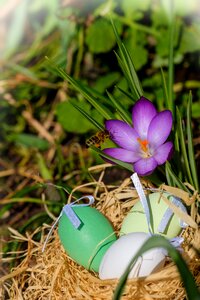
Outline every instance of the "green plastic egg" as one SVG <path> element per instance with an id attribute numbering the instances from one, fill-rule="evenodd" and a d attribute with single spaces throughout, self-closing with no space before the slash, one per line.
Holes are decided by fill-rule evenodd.
<path id="1" fill-rule="evenodd" d="M 168 238 L 173 238 L 177 236 L 181 231 L 180 220 L 178 216 L 174 214 L 172 216 L 163 234 L 161 234 L 157 229 L 166 210 L 167 210 L 168 206 L 162 198 L 160 193 L 151 193 L 147 198 L 150 210 L 150 221 L 152 229 L 154 234 L 160 234 Z M 133 232 L 144 232 L 148 233 L 149 232 L 147 224 L 146 216 L 144 210 L 140 201 L 138 201 L 133 207 L 124 219 L 121 226 L 120 235 L 127 234 Z M 172 201 L 173 196 L 166 193 L 162 194 L 170 201 Z"/>
<path id="2" fill-rule="evenodd" d="M 83 266 L 87 269 L 92 270 L 98 272 L 101 261 L 105 253 L 115 240 L 117 239 L 112 226 L 104 215 L 94 208 L 87 206 L 85 207 L 77 206 L 72 208 L 80 220 L 81 224 L 78 229 L 74 227 L 64 212 L 59 221 L 58 229 L 58 233 L 62 244 L 68 255 L 78 263 Z"/>

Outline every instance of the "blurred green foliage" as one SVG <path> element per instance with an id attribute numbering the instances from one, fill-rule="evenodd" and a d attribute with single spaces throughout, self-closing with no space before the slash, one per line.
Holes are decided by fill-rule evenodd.
<path id="1" fill-rule="evenodd" d="M 161 68 L 166 79 L 168 75 L 167 71 L 169 63 L 169 21 L 171 17 L 168 0 L 133 0 L 83 0 L 58 1 L 22 0 L 15 6 L 15 0 L 12 7 L 8 9 L 8 1 L 0 0 L 1 12 L 0 19 L 1 23 L 0 64 L 0 120 L 1 124 L 0 149 L 4 163 L 0 166 L 2 170 L 15 166 L 24 168 L 40 174 L 44 180 L 48 179 L 55 180 L 58 184 L 63 184 L 63 177 L 68 176 L 69 191 L 77 184 L 89 179 L 87 168 L 95 161 L 99 163 L 100 159 L 85 151 L 85 139 L 96 131 L 94 123 L 89 122 L 74 107 L 83 108 L 101 127 L 104 121 L 102 116 L 84 98 L 74 87 L 63 81 L 45 60 L 46 55 L 51 59 L 68 74 L 86 87 L 90 87 L 90 93 L 97 99 L 96 104 L 103 104 L 105 114 L 114 117 L 119 117 L 119 113 L 113 110 L 113 99 L 122 104 L 123 108 L 129 112 L 135 99 L 130 90 L 114 54 L 119 52 L 110 19 L 115 23 L 121 39 L 131 55 L 146 97 L 152 100 L 160 110 L 166 108 L 161 72 Z M 186 114 L 189 90 L 192 90 L 193 97 L 192 110 L 192 125 L 194 137 L 198 137 L 200 126 L 199 118 L 200 114 L 199 104 L 200 90 L 199 66 L 200 62 L 199 56 L 200 48 L 199 35 L 200 31 L 199 0 L 192 0 L 185 3 L 181 0 L 173 0 L 175 14 L 174 55 L 175 72 L 173 90 L 174 103 L 178 106 L 182 117 L 186 118 Z M 18 188 L 21 178 L 16 176 L 12 183 L 5 184 L 6 179 L 0 177 L 0 182 L 6 189 L 2 196 Z M 48 133 L 52 136 L 53 143 L 38 128 L 38 123 Z M 67 198 L 61 194 L 60 201 L 65 202 Z M 25 117 L 24 112 L 28 112 L 32 120 Z M 78 148 L 77 142 L 82 145 L 84 149 Z M 105 100 L 108 91 L 109 101 Z M 54 206 L 51 211 L 57 212 Z"/>
<path id="2" fill-rule="evenodd" d="M 38 0 L 31 2 L 24 0 L 14 8 L 10 18 L 4 19 L 8 29 L 4 36 L 4 45 L 1 49 L 2 55 L 2 68 L 1 79 L 12 78 L 16 83 L 5 83 L 4 89 L 10 92 L 16 101 L 14 122 L 15 126 L 4 126 L 4 136 L 7 141 L 17 139 L 18 135 L 26 129 L 21 116 L 16 114 L 24 109 L 24 99 L 27 99 L 33 108 L 37 118 L 41 119 L 41 114 L 48 113 L 52 101 L 48 94 L 64 88 L 58 77 L 47 69 L 44 60 L 45 55 L 52 58 L 71 75 L 82 79 L 101 93 L 105 93 L 107 88 L 118 97 L 122 97 L 112 85 L 123 86 L 124 91 L 128 92 L 128 86 L 124 85 L 123 78 L 113 54 L 113 50 L 117 51 L 115 38 L 110 21 L 110 17 L 114 20 L 118 31 L 132 57 L 135 67 L 139 74 L 147 96 L 158 104 L 159 110 L 164 107 L 163 101 L 161 76 L 158 76 L 161 66 L 164 71 L 168 64 L 168 23 L 170 16 L 167 0 L 153 1 L 148 0 L 142 1 L 119 0 L 99 1 L 93 2 L 89 0 L 83 3 L 77 0 L 71 1 L 67 4 L 55 0 L 42 2 Z M 175 74 L 175 90 L 177 85 L 177 102 L 184 106 L 184 93 L 188 93 L 187 85 L 195 78 L 199 62 L 198 54 L 200 47 L 199 37 L 200 31 L 200 23 L 197 0 L 193 0 L 183 6 L 180 0 L 173 1 L 176 17 L 176 24 L 174 44 L 174 61 L 177 66 Z M 57 103 L 56 114 L 57 120 L 66 131 L 77 133 L 85 133 L 94 129 L 79 114 L 68 104 Z M 192 110 L 194 118 L 198 118 L 200 114 L 195 99 Z M 199 86 L 198 77 L 192 88 L 198 97 Z M 80 95 L 72 93 L 73 98 L 77 97 L 77 103 L 85 102 Z M 65 100 L 67 101 L 72 97 L 66 89 Z M 66 108 L 70 106 L 70 117 L 66 118 Z M 7 118 L 3 110 L 0 117 L 3 121 Z M 1 107 L 6 106 L 4 98 L 2 95 Z M 77 126 L 75 119 L 79 120 L 84 126 Z M 182 89 L 178 87 L 179 82 L 183 83 Z M 126 103 L 128 101 L 125 96 L 121 99 Z M 44 79 L 46 86 L 40 84 Z M 87 107 L 89 112 L 92 107 Z M 5 6 L 5 0 L 1 4 Z M 11 133 L 12 138 L 8 138 Z M 190 74 L 183 77 L 186 73 Z"/>

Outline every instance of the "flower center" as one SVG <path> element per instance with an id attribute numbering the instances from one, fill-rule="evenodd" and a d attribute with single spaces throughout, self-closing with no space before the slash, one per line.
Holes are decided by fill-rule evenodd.
<path id="1" fill-rule="evenodd" d="M 142 140 L 139 138 L 137 138 L 138 143 L 139 142 L 141 150 L 145 152 L 148 152 L 148 145 L 150 143 L 146 140 Z"/>
<path id="2" fill-rule="evenodd" d="M 140 145 L 140 149 L 142 150 L 145 157 L 150 157 L 151 155 L 149 151 L 149 149 L 148 144 L 149 144 L 148 140 L 144 139 L 146 140 L 143 140 L 139 138 L 137 138 L 137 140 Z"/>

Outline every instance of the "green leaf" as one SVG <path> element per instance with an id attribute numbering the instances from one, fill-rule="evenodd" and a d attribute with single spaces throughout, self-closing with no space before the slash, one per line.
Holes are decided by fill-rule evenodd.
<path id="1" fill-rule="evenodd" d="M 86 32 L 86 43 L 91 53 L 104 53 L 109 51 L 113 48 L 116 43 L 115 35 L 114 35 L 111 24 L 110 25 L 109 21 L 103 18 L 102 18 L 95 20 L 88 28 Z M 118 30 L 122 31 L 120 30 L 123 28 L 119 25 L 120 23 L 118 22 Z"/>
<path id="2" fill-rule="evenodd" d="M 192 118 L 200 118 L 200 106 L 198 102 L 194 102 L 196 103 L 192 103 Z"/>
<path id="3" fill-rule="evenodd" d="M 67 132 L 79 133 L 82 134 L 94 128 L 94 126 L 85 118 L 82 115 L 72 104 L 72 103 L 66 101 L 58 104 L 56 109 L 56 113 L 58 120 L 58 121 Z M 84 102 L 80 102 L 78 106 L 89 113 L 87 114 L 91 114 L 91 107 L 88 103 Z"/>
<path id="4" fill-rule="evenodd" d="M 76 103 L 71 102 L 72 105 L 87 119 L 89 119 L 87 120 L 91 122 L 89 123 L 92 123 L 96 128 L 100 130 L 104 130 L 105 128 L 103 124 L 103 123 L 96 122 L 98 121 L 92 117 L 91 116 L 90 114 L 89 114 L 82 108 L 75 104 Z"/>
<path id="5" fill-rule="evenodd" d="M 106 75 L 102 76 L 98 79 L 97 80 L 94 85 L 93 88 L 100 93 L 104 93 L 107 88 L 111 87 L 119 81 L 120 77 L 120 73 L 118 72 L 111 72 L 107 74 Z"/>
<path id="6" fill-rule="evenodd" d="M 48 149 L 49 147 L 49 143 L 45 140 L 37 136 L 32 134 L 20 133 L 18 134 L 13 134 L 8 137 L 9 140 L 28 148 L 36 148 L 39 150 L 43 151 Z"/>
<path id="7" fill-rule="evenodd" d="M 143 32 L 136 30 L 132 29 L 127 31 L 127 36 L 125 40 L 124 38 L 124 44 L 129 52 L 135 68 L 137 70 L 141 69 L 147 62 L 148 60 L 148 52 L 146 48 L 147 35 Z"/>
<path id="8" fill-rule="evenodd" d="M 200 22 L 197 23 L 193 22 L 194 23 L 190 26 L 184 27 L 183 35 L 181 41 L 179 52 L 184 54 L 188 52 L 190 52 L 199 51 L 200 47 L 200 38 L 199 40 L 200 32 Z"/>
<path id="9" fill-rule="evenodd" d="M 133 265 L 140 256 L 147 251 L 154 248 L 163 248 L 167 250 L 168 254 L 176 265 L 181 276 L 186 290 L 187 295 L 189 300 L 199 300 L 200 298 L 200 294 L 194 279 L 186 263 L 179 252 L 173 247 L 167 239 L 161 236 L 152 236 L 145 242 L 136 254 L 131 260 L 127 268 L 124 273 L 120 279 L 119 283 L 114 293 L 113 300 L 119 300 L 123 292 L 129 274 L 131 270 Z"/>
<path id="10" fill-rule="evenodd" d="M 109 13 L 113 13 L 111 12 L 116 8 L 117 4 L 117 2 L 112 0 L 107 0 L 109 1 L 103 1 L 104 2 L 100 5 L 98 7 L 93 13 L 93 16 L 97 17 L 101 16 L 100 17 L 106 16 L 111 14 Z M 101 0 L 100 1 L 102 2 Z M 90 2 L 91 4 L 91 1 Z"/>
<path id="11" fill-rule="evenodd" d="M 53 180 L 53 178 L 52 174 L 51 169 L 48 168 L 45 162 L 45 161 L 44 157 L 39 153 L 37 153 L 36 157 L 39 171 L 41 175 L 44 180 Z"/>
<path id="12" fill-rule="evenodd" d="M 138 0 L 123 0 L 121 4 L 121 7 L 126 17 L 132 20 L 136 20 L 140 19 L 143 15 L 142 11 L 148 11 L 150 3 L 150 0 L 142 0 L 144 1 Z"/>
<path id="13" fill-rule="evenodd" d="M 66 80 L 71 83 L 72 86 L 83 95 L 84 98 L 89 101 L 94 108 L 106 119 L 111 119 L 113 118 L 113 114 L 100 102 L 96 95 L 95 95 L 91 93 L 91 89 L 85 86 L 80 82 L 77 80 L 76 80 L 67 74 L 66 73 L 63 69 L 56 66 L 54 62 L 46 57 L 49 63 L 49 67 L 54 70 L 54 72 L 58 73 L 64 80 Z"/>

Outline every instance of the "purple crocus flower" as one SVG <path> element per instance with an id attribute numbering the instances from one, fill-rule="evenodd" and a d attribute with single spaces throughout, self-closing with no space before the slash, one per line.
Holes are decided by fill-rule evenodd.
<path id="1" fill-rule="evenodd" d="M 150 175 L 158 165 L 162 165 L 171 157 L 173 150 L 173 145 L 171 141 L 166 141 L 170 133 L 172 126 L 172 113 L 168 109 L 161 112 L 157 112 L 153 104 L 147 98 L 142 97 L 134 104 L 132 111 L 132 117 L 133 127 L 126 123 L 120 120 L 108 120 L 105 125 L 110 134 L 111 140 L 119 146 L 119 148 L 107 148 L 103 150 L 107 155 L 124 162 L 132 163 L 135 172 L 142 176 Z"/>

